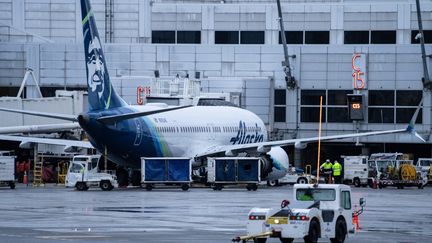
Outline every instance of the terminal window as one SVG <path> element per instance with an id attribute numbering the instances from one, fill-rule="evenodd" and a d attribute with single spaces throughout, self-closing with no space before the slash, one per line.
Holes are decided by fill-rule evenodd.
<path id="1" fill-rule="evenodd" d="M 264 31 L 241 31 L 240 34 L 240 44 L 264 44 Z"/>
<path id="2" fill-rule="evenodd" d="M 330 41 L 329 35 L 329 31 L 305 31 L 305 44 L 329 44 L 329 39 Z"/>
<path id="3" fill-rule="evenodd" d="M 286 90 L 284 89 L 279 89 L 274 91 L 274 122 L 286 122 Z"/>
<path id="4" fill-rule="evenodd" d="M 396 44 L 396 31 L 392 30 L 389 30 L 385 31 L 371 31 L 371 44 Z"/>
<path id="5" fill-rule="evenodd" d="M 239 32 L 237 31 L 215 31 L 215 44 L 239 44 Z"/>
<path id="6" fill-rule="evenodd" d="M 411 90 L 397 90 L 396 93 L 396 123 L 409 123 L 412 117 L 416 110 L 418 105 L 421 101 L 423 92 L 420 90 L 415 91 Z M 421 109 L 417 118 L 416 123 L 421 123 L 422 121 L 422 111 Z"/>
<path id="7" fill-rule="evenodd" d="M 303 31 L 285 31 L 285 35 L 287 44 L 303 44 Z M 281 32 L 279 32 L 279 44 L 282 44 L 281 36 Z"/>
<path id="8" fill-rule="evenodd" d="M 328 114 L 327 121 L 330 122 L 348 123 L 352 121 L 349 118 L 347 106 L 347 94 L 352 94 L 352 90 L 328 90 L 328 101 L 327 110 Z"/>
<path id="9" fill-rule="evenodd" d="M 369 31 L 345 31 L 344 34 L 344 44 L 369 44 Z"/>
<path id="10" fill-rule="evenodd" d="M 423 90 L 396 90 L 398 91 L 390 90 L 369 90 L 368 101 L 368 119 L 369 123 L 409 123 L 416 109 L 422 98 L 423 94 Z M 422 110 L 421 110 L 415 123 L 422 123 Z"/>
<path id="11" fill-rule="evenodd" d="M 152 43 L 164 43 L 168 44 L 171 43 L 175 43 L 175 31 L 152 31 Z"/>
<path id="12" fill-rule="evenodd" d="M 200 44 L 201 42 L 201 31 L 177 31 L 177 43 L 180 44 Z"/>
<path id="13" fill-rule="evenodd" d="M 432 30 L 423 30 L 424 38 L 424 42 L 429 44 L 432 43 Z M 415 38 L 418 36 L 419 32 L 418 30 L 412 30 L 411 33 L 411 42 L 412 44 L 416 44 L 420 43 L 420 39 L 419 38 Z"/>
<path id="14" fill-rule="evenodd" d="M 301 122 L 319 122 L 319 112 L 320 98 L 322 95 L 323 99 L 323 112 L 322 121 L 325 122 L 326 120 L 326 90 L 301 90 L 301 113 L 300 118 Z"/>

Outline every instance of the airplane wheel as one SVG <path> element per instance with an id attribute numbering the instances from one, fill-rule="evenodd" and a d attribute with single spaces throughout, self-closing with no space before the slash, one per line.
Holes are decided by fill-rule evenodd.
<path id="1" fill-rule="evenodd" d="M 116 173 L 119 186 L 120 187 L 127 187 L 129 183 L 128 182 L 129 177 L 128 173 L 127 169 L 126 171 L 123 167 L 118 167 Z"/>
<path id="2" fill-rule="evenodd" d="M 133 172 L 132 170 L 131 181 L 133 186 L 140 186 L 141 180 L 141 172 L 136 170 L 134 170 Z"/>

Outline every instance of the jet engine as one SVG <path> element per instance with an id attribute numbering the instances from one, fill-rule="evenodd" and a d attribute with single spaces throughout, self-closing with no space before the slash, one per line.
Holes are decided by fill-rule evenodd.
<path id="1" fill-rule="evenodd" d="M 289 165 L 289 160 L 288 156 L 284 150 L 280 146 L 276 146 L 271 148 L 271 150 L 263 156 L 261 158 L 261 174 L 262 180 L 277 180 L 281 178 L 286 175 Z"/>

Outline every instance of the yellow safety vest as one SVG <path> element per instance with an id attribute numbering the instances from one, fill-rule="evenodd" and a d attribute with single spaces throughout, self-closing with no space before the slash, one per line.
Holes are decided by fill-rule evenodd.
<path id="1" fill-rule="evenodd" d="M 327 169 L 328 170 L 332 169 L 332 163 L 330 162 L 325 162 L 323 165 L 323 169 Z"/>
<path id="2" fill-rule="evenodd" d="M 332 167 L 333 172 L 333 176 L 340 176 L 341 174 L 342 167 L 341 164 L 336 161 Z"/>

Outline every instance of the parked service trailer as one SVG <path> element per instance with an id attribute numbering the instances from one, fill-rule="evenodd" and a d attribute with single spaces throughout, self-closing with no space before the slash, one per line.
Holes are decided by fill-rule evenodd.
<path id="1" fill-rule="evenodd" d="M 260 159 L 255 157 L 223 157 L 221 158 L 208 158 L 208 163 L 207 167 L 208 175 L 208 181 L 212 186 L 213 190 L 222 190 L 223 186 L 229 184 L 247 184 L 247 190 L 257 190 L 257 186 L 261 180 L 261 174 L 260 176 L 261 166 Z"/>
<path id="2" fill-rule="evenodd" d="M 0 186 L 8 186 L 12 189 L 16 188 L 15 187 L 15 156 L 3 155 L 0 152 Z"/>
<path id="3" fill-rule="evenodd" d="M 181 189 L 185 191 L 188 190 L 192 181 L 191 177 L 192 171 L 192 163 L 190 158 L 178 157 L 168 158 L 170 157 L 163 157 L 147 158 L 143 157 L 141 160 L 141 184 L 149 191 L 153 189 L 156 184 L 181 184 Z"/>

